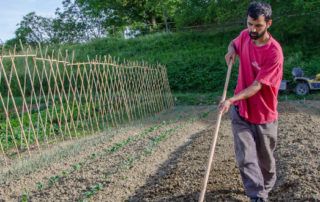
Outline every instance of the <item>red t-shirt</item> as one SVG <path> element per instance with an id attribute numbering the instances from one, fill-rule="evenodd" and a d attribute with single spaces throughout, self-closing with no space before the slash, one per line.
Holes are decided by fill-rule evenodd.
<path id="1" fill-rule="evenodd" d="M 269 40 L 264 46 L 256 46 L 250 37 L 247 29 L 244 29 L 237 38 L 233 40 L 233 44 L 240 59 L 237 87 L 236 85 L 235 94 L 236 94 L 248 87 L 256 80 L 262 84 L 262 88 L 254 95 L 250 98 L 238 101 L 234 104 L 239 107 L 239 114 L 250 123 L 259 124 L 269 123 L 278 119 L 277 104 L 278 104 L 277 100 L 278 92 L 281 82 L 283 73 L 283 55 L 281 46 L 271 35 Z"/>

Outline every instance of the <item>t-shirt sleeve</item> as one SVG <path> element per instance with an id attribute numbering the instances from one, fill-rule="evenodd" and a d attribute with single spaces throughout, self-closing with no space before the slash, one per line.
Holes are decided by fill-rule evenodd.
<path id="1" fill-rule="evenodd" d="M 244 35 L 247 31 L 246 29 L 242 31 L 233 41 L 233 45 L 235 49 L 237 55 L 240 55 L 242 42 L 243 40 Z"/>
<path id="2" fill-rule="evenodd" d="M 233 45 L 235 49 L 237 55 L 241 54 L 240 53 L 239 51 L 241 46 L 241 34 L 233 40 Z"/>
<path id="3" fill-rule="evenodd" d="M 271 86 L 274 87 L 278 86 L 280 83 L 282 78 L 283 60 L 282 52 L 280 51 L 271 55 L 271 57 L 267 60 L 269 60 L 265 65 L 261 67 L 261 69 L 258 74 L 255 80 L 265 85 Z"/>

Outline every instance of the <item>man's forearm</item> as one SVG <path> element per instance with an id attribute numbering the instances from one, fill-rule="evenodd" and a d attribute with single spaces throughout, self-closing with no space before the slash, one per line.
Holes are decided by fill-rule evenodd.
<path id="1" fill-rule="evenodd" d="M 234 48 L 233 39 L 229 44 L 228 48 L 228 52 L 233 51 L 235 51 L 235 46 Z"/>
<path id="2" fill-rule="evenodd" d="M 235 95 L 232 97 L 228 99 L 231 103 L 233 103 L 240 100 L 246 99 L 254 95 L 261 89 L 262 85 L 262 84 L 257 81 L 253 81 L 255 82 L 247 88 L 243 90 L 236 95 Z"/>

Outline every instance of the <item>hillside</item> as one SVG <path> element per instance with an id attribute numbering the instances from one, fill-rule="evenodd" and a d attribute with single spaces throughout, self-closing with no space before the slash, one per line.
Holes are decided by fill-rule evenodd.
<path id="1" fill-rule="evenodd" d="M 241 28 L 233 31 L 223 32 L 218 33 L 214 31 L 166 33 L 159 33 L 151 35 L 141 36 L 134 39 L 106 38 L 92 41 L 84 44 L 76 45 L 63 46 L 62 49 L 73 49 L 76 53 L 76 60 L 86 61 L 88 57 L 93 58 L 97 55 L 110 55 L 119 59 L 120 61 L 124 60 L 144 61 L 153 64 L 160 63 L 167 66 L 168 71 L 169 81 L 173 92 L 214 92 L 221 91 L 223 85 L 226 72 L 226 67 L 224 59 L 227 46 L 232 39 L 237 36 Z M 320 72 L 320 57 L 317 53 L 319 47 L 316 43 L 312 44 L 305 44 L 298 38 L 294 38 L 289 41 L 285 39 L 281 40 L 280 34 L 275 33 L 273 37 L 278 38 L 283 47 L 285 58 L 284 78 L 290 81 L 292 68 L 296 66 L 302 66 L 308 76 Z M 234 68 L 230 84 L 231 88 L 234 87 L 236 80 L 236 68 Z"/>

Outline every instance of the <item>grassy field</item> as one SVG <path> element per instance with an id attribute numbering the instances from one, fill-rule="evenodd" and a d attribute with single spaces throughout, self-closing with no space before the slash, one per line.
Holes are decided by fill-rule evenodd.
<path id="1" fill-rule="evenodd" d="M 175 100 L 176 105 L 215 105 L 219 103 L 221 98 L 222 92 L 220 94 L 218 93 L 174 93 L 173 96 Z M 298 96 L 291 92 L 280 92 L 278 100 L 281 102 L 282 101 L 295 100 L 320 100 L 320 91 L 315 91 L 305 96 Z M 228 92 L 228 96 L 232 96 L 232 92 Z"/>
<path id="2" fill-rule="evenodd" d="M 167 67 L 170 85 L 174 93 L 215 93 L 220 90 L 224 84 L 224 80 L 227 68 L 224 59 L 227 46 L 231 40 L 237 36 L 240 29 L 223 32 L 218 33 L 214 31 L 192 32 L 164 33 L 159 33 L 151 35 L 143 36 L 128 40 L 116 38 L 108 38 L 96 40 L 85 44 L 62 46 L 61 49 L 75 50 L 76 54 L 76 60 L 81 61 L 87 60 L 87 57 L 93 58 L 97 55 L 110 55 L 117 58 L 121 61 L 125 59 L 127 60 L 144 61 L 151 64 L 161 63 Z M 320 56 L 316 53 L 320 46 L 316 44 L 306 46 L 301 42 L 293 40 L 289 42 L 285 41 L 279 41 L 282 45 L 285 57 L 284 72 L 284 79 L 288 80 L 292 80 L 291 72 L 293 67 L 299 66 L 303 68 L 306 75 L 312 76 L 320 72 Z M 236 81 L 237 68 L 234 68 L 232 74 L 230 85 L 231 88 L 235 87 Z M 277 34 L 273 37 L 277 38 Z"/>

